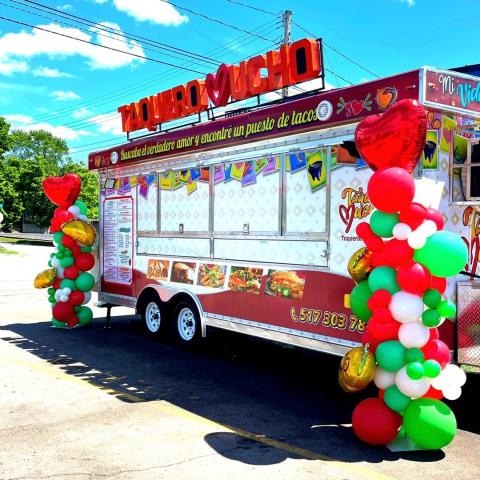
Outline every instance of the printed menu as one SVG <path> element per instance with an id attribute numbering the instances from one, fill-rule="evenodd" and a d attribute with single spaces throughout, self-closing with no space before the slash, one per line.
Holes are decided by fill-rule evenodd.
<path id="1" fill-rule="evenodd" d="M 105 200 L 104 205 L 103 228 L 104 234 L 103 263 L 104 269 L 103 273 L 105 281 L 110 282 L 124 284 L 131 284 L 133 267 L 132 263 L 133 229 L 133 202 L 131 197 L 119 197 Z"/>

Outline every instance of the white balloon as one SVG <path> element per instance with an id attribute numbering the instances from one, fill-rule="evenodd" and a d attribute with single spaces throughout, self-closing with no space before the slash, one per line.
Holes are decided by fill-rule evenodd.
<path id="1" fill-rule="evenodd" d="M 54 297 L 57 302 L 61 301 L 60 300 L 61 295 L 62 297 L 62 292 L 59 290 L 58 289 L 55 293 Z"/>
<path id="2" fill-rule="evenodd" d="M 412 232 L 411 228 L 408 224 L 402 223 L 397 223 L 393 228 L 393 237 L 399 240 L 406 240 Z"/>
<path id="3" fill-rule="evenodd" d="M 462 391 L 460 387 L 458 386 L 449 386 L 442 389 L 442 393 L 445 398 L 449 400 L 454 400 L 458 399 L 461 395 Z"/>
<path id="4" fill-rule="evenodd" d="M 55 256 L 51 258 L 51 264 L 53 268 L 56 268 L 61 267 L 60 260 Z"/>
<path id="5" fill-rule="evenodd" d="M 395 320 L 401 323 L 405 323 L 416 322 L 421 316 L 424 310 L 424 305 L 423 300 L 420 296 L 402 291 L 398 291 L 392 297 L 389 306 L 390 311 Z"/>
<path id="6" fill-rule="evenodd" d="M 426 243 L 427 238 L 416 230 L 416 231 L 412 232 L 408 237 L 408 244 L 411 248 L 415 249 L 419 249 L 423 247 Z"/>
<path id="7" fill-rule="evenodd" d="M 68 300 L 68 296 L 64 295 L 61 295 L 60 297 L 60 301 L 63 302 L 67 302 Z"/>
<path id="8" fill-rule="evenodd" d="M 84 294 L 84 302 L 83 300 L 82 305 L 84 305 L 88 303 L 91 299 L 91 292 L 83 292 Z"/>
<path id="9" fill-rule="evenodd" d="M 424 378 L 417 380 L 411 379 L 408 375 L 406 371 L 406 366 L 403 366 L 397 373 L 395 377 L 395 382 L 399 390 L 405 395 L 413 399 L 421 397 L 429 390 L 430 386 L 430 382 L 428 379 Z"/>
<path id="10" fill-rule="evenodd" d="M 59 278 L 63 279 L 64 277 L 64 268 L 59 265 L 60 266 L 55 267 L 56 269 L 56 276 Z"/>
<path id="11" fill-rule="evenodd" d="M 460 387 L 464 385 L 466 381 L 466 374 L 461 368 L 456 365 L 452 364 L 448 364 L 441 373 L 443 383 L 444 382 L 443 386 L 446 387 L 452 385 Z"/>
<path id="12" fill-rule="evenodd" d="M 420 229 L 425 236 L 429 237 L 433 235 L 437 230 L 437 226 L 435 222 L 431 220 L 425 220 L 420 226 L 417 230 Z"/>
<path id="13" fill-rule="evenodd" d="M 391 386 L 395 384 L 395 372 L 390 372 L 383 369 L 378 366 L 375 371 L 374 382 L 377 388 L 384 390 Z"/>
<path id="14" fill-rule="evenodd" d="M 412 323 L 404 324 L 400 326 L 398 333 L 398 337 L 403 346 L 407 348 L 420 348 L 424 346 L 428 341 L 430 337 L 430 333 L 429 328 L 425 327 L 422 322 L 414 322 Z"/>
<path id="15" fill-rule="evenodd" d="M 85 221 L 89 220 L 88 219 L 86 215 L 81 214 L 76 217 L 79 219 Z"/>
<path id="16" fill-rule="evenodd" d="M 74 215 L 76 217 L 78 217 L 80 214 L 80 208 L 78 206 L 74 205 L 73 205 L 68 208 L 68 211 Z"/>
<path id="17" fill-rule="evenodd" d="M 63 287 L 63 293 L 66 295 L 70 295 L 71 293 L 71 289 L 69 287 L 65 287 L 64 289 Z"/>

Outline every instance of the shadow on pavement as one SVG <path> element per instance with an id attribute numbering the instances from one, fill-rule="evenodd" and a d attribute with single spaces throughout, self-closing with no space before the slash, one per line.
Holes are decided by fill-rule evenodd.
<path id="1" fill-rule="evenodd" d="M 435 462 L 444 458 L 443 451 L 395 454 L 383 447 L 372 448 L 357 440 L 348 426 L 354 406 L 363 399 L 377 394 L 373 387 L 354 395 L 348 395 L 341 390 L 337 381 L 338 357 L 286 347 L 248 337 L 212 330 L 201 346 L 190 352 L 177 348 L 167 342 L 143 337 L 140 323 L 132 317 L 113 317 L 113 329 L 104 329 L 102 319 L 95 319 L 91 327 L 72 331 L 50 328 L 47 322 L 28 324 L 13 324 L 2 327 L 0 338 L 60 367 L 65 373 L 85 380 L 126 402 L 163 400 L 201 416 L 240 431 L 252 432 L 295 447 L 292 452 L 263 444 L 234 433 L 220 432 L 207 435 L 205 441 L 222 455 L 252 465 L 275 464 L 290 458 L 309 457 L 300 453 L 303 448 L 329 458 L 349 462 L 371 462 L 394 461 L 403 458 L 414 461 Z M 467 384 L 467 393 L 453 406 L 461 428 L 480 434 L 478 410 L 473 407 L 474 387 Z"/>

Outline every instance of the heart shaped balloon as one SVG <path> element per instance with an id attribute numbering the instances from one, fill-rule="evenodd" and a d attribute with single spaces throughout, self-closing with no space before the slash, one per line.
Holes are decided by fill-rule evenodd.
<path id="1" fill-rule="evenodd" d="M 76 173 L 68 173 L 60 177 L 47 177 L 42 182 L 42 189 L 51 202 L 60 207 L 67 208 L 73 204 L 79 195 L 81 187 L 81 179 Z"/>
<path id="2" fill-rule="evenodd" d="M 230 86 L 230 80 L 229 76 L 230 68 L 226 63 L 219 66 L 216 74 L 208 74 L 206 77 L 206 88 L 209 98 L 216 107 L 225 106 L 228 102 L 231 93 Z"/>
<path id="3" fill-rule="evenodd" d="M 355 133 L 355 141 L 357 149 L 362 157 L 373 170 L 388 167 L 400 167 L 406 169 L 409 173 L 413 171 L 422 153 L 426 139 L 427 121 L 425 108 L 415 100 L 409 98 L 398 102 L 392 106 L 383 114 L 368 116 L 358 124 Z"/>

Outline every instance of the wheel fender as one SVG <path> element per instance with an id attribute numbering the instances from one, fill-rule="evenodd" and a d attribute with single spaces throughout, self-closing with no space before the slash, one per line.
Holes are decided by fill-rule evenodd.
<path id="1" fill-rule="evenodd" d="M 186 289 L 181 288 L 177 288 L 168 286 L 155 284 L 149 284 L 143 288 L 141 293 L 137 298 L 137 306 L 138 304 L 138 300 L 146 289 L 152 289 L 156 291 L 159 297 L 162 302 L 167 302 L 171 300 L 174 296 L 181 293 L 189 296 L 196 306 L 199 313 L 201 324 L 201 331 L 202 337 L 206 337 L 206 321 L 203 309 L 201 303 L 196 294 Z"/>

